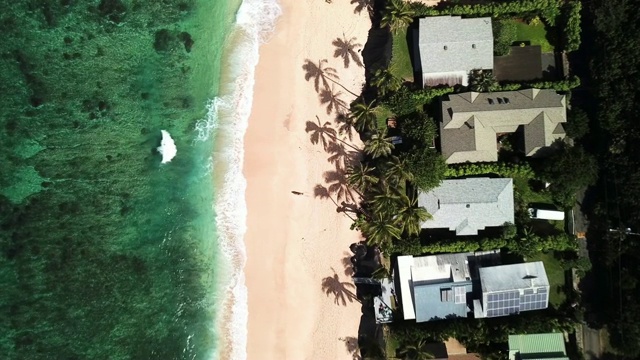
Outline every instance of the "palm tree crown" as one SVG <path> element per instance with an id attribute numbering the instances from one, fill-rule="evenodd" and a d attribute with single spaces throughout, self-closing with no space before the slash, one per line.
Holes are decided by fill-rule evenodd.
<path id="1" fill-rule="evenodd" d="M 389 245 L 393 239 L 398 239 L 401 235 L 401 231 L 394 223 L 390 217 L 386 217 L 381 213 L 376 213 L 369 221 L 365 222 L 360 226 L 363 234 L 367 239 L 367 243 L 370 245 L 376 245 L 385 247 Z"/>
<path id="2" fill-rule="evenodd" d="M 384 10 L 381 22 L 381 27 L 389 27 L 395 34 L 400 29 L 408 26 L 412 21 L 415 13 L 411 7 L 407 3 L 402 0 L 390 0 Z"/>
<path id="3" fill-rule="evenodd" d="M 396 218 L 395 218 L 397 226 L 403 231 L 410 235 L 419 235 L 421 228 L 421 224 L 425 221 L 432 218 L 432 217 L 423 206 L 419 208 L 417 198 L 402 194 L 400 197 L 399 206 Z"/>
<path id="4" fill-rule="evenodd" d="M 363 101 L 357 101 L 352 104 L 350 109 L 353 120 L 354 125 L 357 130 L 361 132 L 365 132 L 375 127 L 376 119 L 376 108 L 375 101 L 372 101 L 368 104 Z"/>
<path id="5" fill-rule="evenodd" d="M 393 151 L 394 147 L 390 137 L 387 137 L 387 133 L 386 128 L 382 130 L 378 130 L 376 134 L 370 139 L 365 142 L 364 152 L 368 155 L 371 155 L 374 159 L 379 157 L 386 156 L 390 155 Z"/>
<path id="6" fill-rule="evenodd" d="M 378 90 L 381 96 L 383 96 L 390 92 L 396 91 L 400 88 L 401 84 L 401 80 L 393 75 L 389 69 L 379 69 L 374 73 L 371 84 L 375 86 Z"/>
<path id="7" fill-rule="evenodd" d="M 479 92 L 490 92 L 495 90 L 498 86 L 497 80 L 493 75 L 491 71 L 485 70 L 473 70 L 469 77 L 469 86 L 472 91 Z"/>
<path id="8" fill-rule="evenodd" d="M 388 161 L 384 170 L 384 173 L 387 179 L 389 179 L 391 184 L 397 186 L 403 181 L 413 181 L 414 175 L 407 169 L 407 160 L 404 158 L 400 158 L 396 156 L 392 156 L 390 161 Z"/>
<path id="9" fill-rule="evenodd" d="M 347 172 L 348 176 L 347 180 L 348 184 L 356 189 L 362 193 L 363 192 L 370 187 L 378 183 L 379 179 L 375 175 L 375 167 L 370 167 L 366 164 L 360 163 L 358 165 L 354 166 L 348 168 Z"/>
<path id="10" fill-rule="evenodd" d="M 334 54 L 334 58 L 340 57 L 343 59 L 344 67 L 348 69 L 351 59 L 355 63 L 360 67 L 364 66 L 356 49 L 363 45 L 356 43 L 355 44 L 356 38 L 354 37 L 348 40 L 345 38 L 336 38 L 332 43 L 336 48 Z"/>

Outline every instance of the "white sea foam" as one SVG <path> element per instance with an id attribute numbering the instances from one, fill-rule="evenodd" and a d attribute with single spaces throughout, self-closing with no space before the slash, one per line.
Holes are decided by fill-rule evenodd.
<path id="1" fill-rule="evenodd" d="M 221 335 L 222 342 L 231 346 L 231 354 L 227 354 L 231 359 L 238 360 L 246 359 L 247 331 L 247 292 L 243 270 L 246 260 L 244 240 L 247 213 L 245 197 L 246 181 L 243 175 L 244 139 L 253 100 L 254 77 L 259 55 L 258 50 L 260 45 L 267 40 L 273 29 L 281 11 L 277 0 L 243 0 L 236 16 L 236 22 L 230 38 L 234 41 L 223 64 L 224 79 L 229 79 L 227 84 L 221 84 L 220 96 L 209 102 L 207 119 L 197 123 L 198 139 L 202 141 L 207 140 L 213 133 L 222 145 L 215 161 L 224 163 L 224 178 L 217 190 L 215 209 L 219 243 L 230 266 L 230 273 L 225 281 L 224 299 L 233 299 L 233 304 L 224 308 L 231 314 L 218 314 L 218 316 L 229 316 L 230 322 L 226 324 Z"/>
<path id="2" fill-rule="evenodd" d="M 174 141 L 170 135 L 166 130 L 161 130 L 162 137 L 160 146 L 157 148 L 158 152 L 162 155 L 162 159 L 161 163 L 167 163 L 171 161 L 175 157 L 177 153 L 177 149 Z"/>

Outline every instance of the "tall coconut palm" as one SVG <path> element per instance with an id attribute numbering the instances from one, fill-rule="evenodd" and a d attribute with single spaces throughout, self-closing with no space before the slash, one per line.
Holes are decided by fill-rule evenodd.
<path id="1" fill-rule="evenodd" d="M 365 192 L 365 191 L 379 182 L 379 180 L 375 173 L 376 167 L 369 167 L 367 164 L 361 163 L 358 164 L 347 169 L 347 183 L 353 187 L 361 193 Z"/>
<path id="2" fill-rule="evenodd" d="M 384 188 L 379 189 L 368 202 L 375 212 L 384 214 L 392 217 L 396 215 L 399 207 L 401 199 L 400 194 L 395 190 L 390 188 L 386 188 L 382 187 Z"/>
<path id="3" fill-rule="evenodd" d="M 424 339 L 420 339 L 416 344 L 410 344 L 402 345 L 398 355 L 402 356 L 406 360 L 423 360 L 434 359 L 434 357 L 431 353 L 427 351 L 427 343 Z"/>
<path id="4" fill-rule="evenodd" d="M 489 92 L 493 91 L 498 87 L 498 83 L 491 71 L 487 70 L 474 70 L 469 76 L 469 87 L 472 91 L 481 92 Z"/>
<path id="5" fill-rule="evenodd" d="M 397 226 L 403 231 L 410 235 L 419 235 L 421 228 L 421 224 L 432 217 L 424 207 L 419 207 L 418 202 L 416 197 L 412 197 L 402 194 L 399 201 L 399 207 L 396 218 L 395 218 Z"/>
<path id="6" fill-rule="evenodd" d="M 364 152 L 368 155 L 371 155 L 374 159 L 379 157 L 386 156 L 390 155 L 393 151 L 394 147 L 390 137 L 387 137 L 387 130 L 385 129 L 376 131 L 378 132 L 365 142 Z"/>
<path id="7" fill-rule="evenodd" d="M 396 156 L 392 156 L 389 161 L 388 161 L 384 170 L 384 174 L 389 181 L 394 185 L 398 185 L 403 181 L 411 181 L 414 179 L 414 175 L 408 170 L 407 160 L 404 158 L 400 158 Z"/>
<path id="8" fill-rule="evenodd" d="M 402 84 L 400 79 L 394 76 L 389 69 L 377 69 L 372 78 L 371 83 L 373 85 L 377 88 L 380 95 L 385 96 L 387 93 L 397 91 Z"/>
<path id="9" fill-rule="evenodd" d="M 332 85 L 330 88 L 326 88 L 321 90 L 319 95 L 321 104 L 326 104 L 327 108 L 326 109 L 328 116 L 333 111 L 339 112 L 343 110 L 348 110 L 347 103 L 340 98 L 344 93 L 335 90 Z"/>
<path id="10" fill-rule="evenodd" d="M 320 143 L 325 151 L 327 150 L 331 140 L 336 140 L 336 130 L 332 126 L 330 122 L 326 122 L 322 125 L 318 116 L 316 116 L 317 124 L 311 121 L 307 121 L 305 131 L 310 134 L 310 139 L 312 144 L 316 144 Z"/>
<path id="11" fill-rule="evenodd" d="M 384 10 L 383 10 L 381 22 L 380 26 L 383 28 L 388 27 L 395 33 L 402 28 L 408 27 L 413 20 L 415 13 L 413 9 L 409 5 L 409 4 L 402 0 L 389 0 Z"/>
<path id="12" fill-rule="evenodd" d="M 375 100 L 367 104 L 363 101 L 357 101 L 352 104 L 350 109 L 353 120 L 354 126 L 357 130 L 361 132 L 365 132 L 372 129 L 376 127 L 376 107 Z"/>
<path id="13" fill-rule="evenodd" d="M 343 38 L 336 38 L 332 43 L 336 48 L 334 52 L 334 58 L 340 57 L 343 59 L 344 67 L 348 68 L 352 59 L 354 63 L 360 67 L 364 66 L 357 51 L 362 45 L 355 42 L 357 38 L 346 39 L 343 33 Z"/>
<path id="14" fill-rule="evenodd" d="M 367 244 L 373 246 L 375 245 L 383 247 L 388 247 L 391 243 L 391 241 L 400 237 L 401 235 L 401 231 L 394 223 L 392 218 L 381 213 L 376 213 L 369 220 L 362 223 L 361 228 L 363 234 L 367 240 Z"/>

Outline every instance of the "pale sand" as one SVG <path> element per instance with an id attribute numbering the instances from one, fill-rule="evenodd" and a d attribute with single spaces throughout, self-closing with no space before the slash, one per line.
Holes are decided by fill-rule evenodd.
<path id="1" fill-rule="evenodd" d="M 311 82 L 305 81 L 302 66 L 307 58 L 317 63 L 319 59 L 329 59 L 329 65 L 337 70 L 341 84 L 358 94 L 364 82 L 364 69 L 352 63 L 346 70 L 341 58 L 334 58 L 333 40 L 344 35 L 348 39 L 356 37 L 358 43 L 365 45 L 370 24 L 366 11 L 358 15 L 348 0 L 335 0 L 330 4 L 322 0 L 281 0 L 283 14 L 278 22 L 275 34 L 260 50 L 260 61 L 257 69 L 253 108 L 245 141 L 245 173 L 248 183 L 246 194 L 248 210 L 246 241 L 247 248 L 246 281 L 248 289 L 248 359 L 316 359 L 321 360 L 352 359 L 344 339 L 356 338 L 361 314 L 361 305 L 355 300 L 337 304 L 335 296 L 326 294 L 322 287 L 323 279 L 336 276 L 340 282 L 352 283 L 342 260 L 352 255 L 348 248 L 350 244 L 361 240 L 359 232 L 350 230 L 351 220 L 343 214 L 336 212 L 336 206 L 328 199 L 315 198 L 313 189 L 318 184 L 326 185 L 323 174 L 336 168 L 326 160 L 329 156 L 320 145 L 312 145 L 305 129 L 306 121 L 316 121 L 316 114 L 323 122 L 335 119 L 335 112 L 328 116 Z M 344 94 L 340 97 L 348 104 L 355 98 L 336 86 Z M 350 292 L 356 289 L 345 285 Z M 303 192 L 295 196 L 292 191 Z"/>

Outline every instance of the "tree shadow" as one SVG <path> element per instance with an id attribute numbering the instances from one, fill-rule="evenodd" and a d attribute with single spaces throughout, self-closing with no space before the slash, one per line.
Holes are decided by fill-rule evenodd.
<path id="1" fill-rule="evenodd" d="M 344 252 L 341 261 L 345 269 L 344 272 L 345 275 L 351 277 L 355 274 L 354 263 L 355 257 L 351 254 L 347 252 Z"/>
<path id="2" fill-rule="evenodd" d="M 344 168 L 348 168 L 351 166 L 355 166 L 359 161 L 361 152 L 349 149 L 342 143 L 334 142 L 330 142 L 325 150 L 330 154 L 328 161 L 333 164 L 337 167 Z"/>
<path id="3" fill-rule="evenodd" d="M 302 67 L 305 72 L 305 80 L 309 82 L 312 78 L 314 82 L 314 87 L 316 92 L 320 92 L 320 82 L 326 90 L 330 88 L 329 80 L 330 81 L 334 82 L 339 80 L 336 69 L 326 66 L 329 60 L 323 59 L 319 60 L 317 64 L 310 60 L 311 59 L 306 59 Z"/>
<path id="4" fill-rule="evenodd" d="M 352 60 L 359 68 L 364 66 L 360 59 L 359 50 L 358 48 L 362 47 L 362 44 L 354 42 L 358 39 L 353 37 L 347 40 L 343 33 L 343 38 L 337 38 L 331 42 L 336 48 L 334 52 L 334 59 L 339 57 L 343 59 L 344 68 L 348 68 Z"/>
<path id="5" fill-rule="evenodd" d="M 352 360 L 362 360 L 362 358 L 359 353 L 360 352 L 360 348 L 358 343 L 358 339 L 355 337 L 346 337 L 342 338 L 339 338 L 339 340 L 343 341 L 345 344 L 346 349 L 352 357 Z"/>
<path id="6" fill-rule="evenodd" d="M 346 306 L 347 302 L 351 303 L 355 300 L 356 302 L 360 302 L 354 292 L 356 286 L 350 282 L 341 282 L 339 277 L 333 268 L 330 269 L 333 271 L 333 276 L 328 276 L 322 280 L 322 289 L 324 293 L 328 296 L 334 296 L 334 300 L 335 304 L 339 305 Z"/>
<path id="7" fill-rule="evenodd" d="M 322 145 L 324 150 L 327 151 L 329 145 L 334 142 L 332 140 L 336 138 L 337 133 L 330 122 L 326 121 L 323 125 L 317 115 L 316 117 L 317 123 L 310 121 L 306 122 L 305 132 L 310 133 L 310 139 L 311 143 L 315 145 L 319 143 Z"/>
<path id="8" fill-rule="evenodd" d="M 355 4 L 356 6 L 354 9 L 354 14 L 359 14 L 363 11 L 366 10 L 370 17 L 373 15 L 374 5 L 374 0 L 351 0 L 349 4 Z"/>
<path id="9" fill-rule="evenodd" d="M 339 112 L 335 119 L 337 126 L 338 133 L 341 135 L 346 135 L 350 142 L 353 138 L 355 128 L 354 127 L 354 122 L 353 117 L 349 116 L 348 112 Z"/>
<path id="10" fill-rule="evenodd" d="M 348 110 L 347 103 L 340 97 L 344 94 L 340 91 L 336 91 L 333 86 L 326 88 L 322 89 L 319 94 L 320 102 L 322 105 L 326 105 L 326 109 L 327 115 L 331 114 L 334 110 L 339 113 L 343 110 Z"/>
<path id="11" fill-rule="evenodd" d="M 329 194 L 335 195 L 337 201 L 344 201 L 356 203 L 355 197 L 352 192 L 348 184 L 347 178 L 346 174 L 344 170 L 337 165 L 335 170 L 326 171 L 323 175 L 325 183 L 328 184 L 328 190 Z"/>

